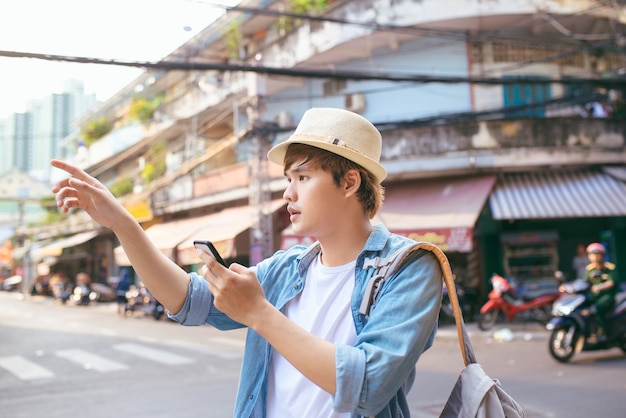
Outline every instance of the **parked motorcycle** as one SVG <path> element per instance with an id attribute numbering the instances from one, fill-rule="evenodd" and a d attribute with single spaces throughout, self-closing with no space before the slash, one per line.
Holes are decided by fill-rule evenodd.
<path id="1" fill-rule="evenodd" d="M 535 321 L 545 324 L 550 320 L 552 304 L 560 295 L 557 283 L 553 286 L 543 286 L 537 282 L 518 287 L 514 281 L 510 281 L 498 274 L 493 274 L 491 278 L 492 288 L 488 295 L 488 301 L 481 307 L 478 319 L 478 325 L 481 330 L 488 330 L 494 327 L 497 322 L 502 319 L 511 323 L 515 318 L 520 318 L 525 321 Z"/>
<path id="2" fill-rule="evenodd" d="M 443 285 L 442 302 L 439 314 L 439 325 L 453 324 L 455 323 L 454 312 L 449 296 L 447 287 Z M 473 318 L 473 308 L 467 299 L 465 289 L 461 286 L 455 283 L 455 289 L 463 317 L 465 322 L 471 322 Z"/>
<path id="3" fill-rule="evenodd" d="M 91 291 L 90 287 L 84 284 L 82 285 L 77 285 L 74 289 L 72 293 L 69 297 L 70 300 L 77 305 L 81 305 L 85 306 L 90 304 L 91 302 L 96 300 L 97 296 L 96 292 Z"/>
<path id="4" fill-rule="evenodd" d="M 70 285 L 62 281 L 54 281 L 49 285 L 53 298 L 64 304 L 69 300 L 71 292 Z"/>
<path id="5" fill-rule="evenodd" d="M 128 317 L 132 316 L 136 313 L 142 313 L 147 316 L 152 316 L 155 320 L 159 320 L 165 313 L 165 308 L 145 287 L 141 286 L 140 287 L 132 286 L 126 293 L 127 302 L 125 306 L 124 314 Z"/>
<path id="6" fill-rule="evenodd" d="M 590 286 L 588 282 L 579 279 L 563 285 L 563 294 L 553 305 L 553 318 L 546 326 L 551 332 L 549 339 L 549 351 L 552 357 L 559 362 L 566 363 L 577 353 L 581 351 L 591 351 L 609 349 L 617 346 L 626 354 L 626 290 L 617 294 L 615 308 L 607 321 L 606 340 L 598 340 L 594 333 L 596 325 L 594 318 L 595 314 L 595 308 L 592 301 L 589 297 Z"/>

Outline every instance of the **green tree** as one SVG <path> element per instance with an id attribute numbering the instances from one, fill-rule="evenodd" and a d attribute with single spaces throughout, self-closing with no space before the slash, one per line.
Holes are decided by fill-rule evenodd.
<path id="1" fill-rule="evenodd" d="M 81 135 L 87 145 L 90 145 L 99 139 L 106 135 L 111 131 L 112 127 L 108 120 L 104 116 L 96 119 L 90 120 L 82 131 Z"/>
<path id="2" fill-rule="evenodd" d="M 229 58 L 237 59 L 240 58 L 240 50 L 242 46 L 243 40 L 239 23 L 236 21 L 231 21 L 228 25 L 223 31 L 223 35 L 225 36 L 225 48 Z"/>
<path id="3" fill-rule="evenodd" d="M 134 187 L 134 182 L 132 178 L 128 177 L 123 177 L 118 180 L 109 187 L 109 189 L 114 196 L 118 197 L 123 196 L 132 192 Z"/>
<path id="4" fill-rule="evenodd" d="M 314 15 L 326 9 L 328 5 L 328 0 L 290 0 L 287 4 L 289 13 L 308 15 Z M 301 22 L 301 19 L 297 19 L 287 16 L 280 16 L 276 23 L 278 28 L 287 31 L 291 31 L 293 27 Z"/>
<path id="5" fill-rule="evenodd" d="M 145 98 L 139 97 L 133 97 L 130 107 L 129 114 L 130 119 L 145 122 L 152 119 L 155 111 L 162 103 L 164 98 L 164 94 L 160 94 L 151 100 Z"/>

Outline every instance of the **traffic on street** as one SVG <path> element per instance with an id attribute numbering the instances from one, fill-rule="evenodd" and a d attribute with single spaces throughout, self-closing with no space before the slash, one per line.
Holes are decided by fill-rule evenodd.
<path id="1" fill-rule="evenodd" d="M 60 304 L 51 298 L 27 297 L 15 292 L 0 292 L 0 416 L 9 418 L 65 417 L 72 415 L 95 418 L 123 415 L 141 417 L 229 417 L 233 415 L 234 401 L 245 337 L 245 331 L 222 332 L 210 327 L 183 327 L 167 319 L 156 320 L 150 315 L 129 317 L 118 313 L 115 303 L 102 303 L 85 306 Z M 483 331 L 474 323 L 466 324 L 479 362 L 490 376 L 499 380 L 503 388 L 520 403 L 529 417 L 584 418 L 592 416 L 623 418 L 626 405 L 623 394 L 626 387 L 626 358 L 619 349 L 580 354 L 569 364 L 560 364 L 550 357 L 547 346 L 548 333 L 541 325 L 512 322 L 497 325 L 493 330 Z M 454 324 L 441 325 L 434 346 L 418 361 L 416 382 L 409 395 L 410 407 L 414 417 L 438 417 L 463 365 Z"/>

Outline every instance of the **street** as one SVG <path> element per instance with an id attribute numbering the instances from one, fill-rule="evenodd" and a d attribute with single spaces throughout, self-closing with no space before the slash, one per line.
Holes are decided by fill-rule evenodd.
<path id="1" fill-rule="evenodd" d="M 209 327 L 182 327 L 166 319 L 158 321 L 149 316 L 124 318 L 116 314 L 116 304 L 101 304 L 86 306 L 63 305 L 46 298 L 23 298 L 20 294 L 0 292 L 0 418 L 76 416 L 94 418 L 125 416 L 166 418 L 232 417 L 245 335 L 245 331 L 221 332 Z M 547 353 L 546 332 L 538 325 L 500 324 L 497 333 L 478 331 L 474 324 L 467 325 L 479 363 L 491 377 L 498 378 L 504 388 L 522 405 L 528 417 L 552 417 L 585 418 L 595 416 L 623 418 L 626 405 L 626 357 L 618 350 L 578 354 L 570 364 L 558 364 Z M 414 417 L 437 417 L 462 367 L 462 362 L 454 326 L 441 326 L 435 345 L 418 361 L 416 382 L 408 397 Z M 512 341 L 497 341 L 500 335 L 513 337 Z"/>
<path id="2" fill-rule="evenodd" d="M 20 301 L 15 293 L 0 292 L 0 418 L 32 417 L 62 417 L 73 416 L 98 418 L 123 416 L 167 418 L 174 417 L 232 417 L 243 346 L 244 332 L 222 333 L 210 327 L 183 327 L 166 319 L 157 322 L 151 316 L 124 318 L 116 314 L 116 304 L 83 306 L 63 305 L 48 299 Z"/>

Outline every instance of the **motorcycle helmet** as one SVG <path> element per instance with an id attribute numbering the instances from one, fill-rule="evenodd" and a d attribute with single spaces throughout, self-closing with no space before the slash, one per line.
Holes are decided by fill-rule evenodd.
<path id="1" fill-rule="evenodd" d="M 605 248 L 602 244 L 598 243 L 592 243 L 588 245 L 586 249 L 587 253 L 596 253 L 603 254 L 607 253 Z"/>

